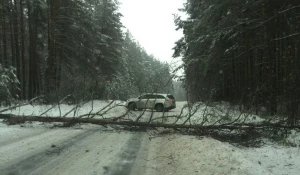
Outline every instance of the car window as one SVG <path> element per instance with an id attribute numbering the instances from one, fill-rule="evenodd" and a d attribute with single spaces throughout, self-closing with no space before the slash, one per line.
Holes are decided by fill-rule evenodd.
<path id="1" fill-rule="evenodd" d="M 161 95 L 156 95 L 156 98 L 159 99 L 165 99 L 165 97 Z"/>
<path id="2" fill-rule="evenodd" d="M 155 95 L 148 95 L 148 98 L 151 99 L 155 99 Z"/>
<path id="3" fill-rule="evenodd" d="M 140 98 L 143 99 L 149 99 L 150 97 L 150 95 L 144 95 Z"/>
<path id="4" fill-rule="evenodd" d="M 170 99 L 175 99 L 173 95 L 168 95 L 166 96 Z"/>

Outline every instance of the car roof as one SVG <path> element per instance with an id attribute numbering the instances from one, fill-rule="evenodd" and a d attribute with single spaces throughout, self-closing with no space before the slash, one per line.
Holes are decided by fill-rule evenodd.
<path id="1" fill-rule="evenodd" d="M 172 94 L 160 93 L 145 93 L 141 95 L 158 95 L 167 96 Z"/>

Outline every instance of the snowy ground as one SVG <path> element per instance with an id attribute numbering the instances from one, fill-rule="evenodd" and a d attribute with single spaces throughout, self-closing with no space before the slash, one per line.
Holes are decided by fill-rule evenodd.
<path id="1" fill-rule="evenodd" d="M 23 106 L 4 112 L 6 114 L 11 114 L 27 116 L 33 115 L 34 116 L 53 116 L 58 117 L 62 116 L 71 117 L 77 117 L 86 114 L 92 114 L 97 112 L 104 108 L 106 108 L 100 112 L 100 114 L 104 113 L 106 110 L 110 110 L 104 116 L 108 118 L 109 117 L 113 116 L 114 117 L 118 115 L 121 115 L 126 112 L 126 107 L 122 106 L 124 103 L 120 101 L 106 101 L 94 100 L 96 101 L 92 101 L 79 104 L 78 106 L 74 105 L 61 104 L 59 105 L 27 105 Z M 4 107 L 3 106 L 0 110 L 0 111 L 4 109 Z"/>
<path id="2" fill-rule="evenodd" d="M 154 164 L 151 163 L 149 167 L 151 170 L 149 174 L 227 174 L 235 175 L 246 174 L 251 174 L 260 175 L 273 174 L 280 175 L 287 174 L 294 175 L 299 174 L 300 158 L 298 148 L 294 148 L 281 146 L 265 146 L 261 148 L 238 148 L 226 143 L 220 142 L 210 138 L 198 138 L 189 136 L 169 135 L 170 136 L 160 137 L 153 140 L 150 145 L 150 152 L 149 159 L 155 159 Z M 153 145 L 158 145 L 159 149 L 156 149 Z"/>
<path id="3" fill-rule="evenodd" d="M 238 147 L 206 137 L 199 137 L 173 134 L 155 134 L 151 131 L 146 133 L 121 131 L 109 128 L 87 124 L 69 128 L 57 128 L 51 129 L 52 124 L 34 122 L 23 125 L 16 125 L 10 126 L 0 123 L 0 174 L 67 174 L 103 174 L 107 175 L 120 174 L 134 174 L 159 175 L 172 174 L 176 175 L 189 174 L 250 174 L 260 175 L 271 174 L 279 175 L 288 174 L 300 174 L 300 141 L 299 132 L 293 131 L 288 140 L 295 146 L 293 148 L 286 143 L 272 143 L 266 140 L 267 144 L 260 148 L 250 148 Z M 229 110 L 222 107 L 214 109 L 206 106 L 199 106 L 199 110 L 192 117 L 193 121 L 204 121 L 206 114 L 217 112 L 225 118 L 224 122 L 238 119 L 239 115 L 235 116 L 235 119 L 228 119 Z M 21 115 L 39 115 L 47 110 L 49 106 L 28 106 L 5 112 Z M 61 113 L 57 107 L 48 112 L 44 116 L 61 116 L 70 110 L 75 106 L 61 105 Z M 108 111 L 104 117 L 114 117 L 127 111 L 122 105 Z M 90 112 L 92 108 L 90 102 L 81 107 L 75 114 L 79 116 Z M 104 101 L 95 101 L 92 113 L 97 112 L 109 103 Z M 179 115 L 184 104 L 179 102 L 176 110 L 166 113 L 166 116 Z M 256 122 L 262 120 L 257 116 L 248 116 L 250 122 Z M 214 123 L 221 118 L 213 119 L 208 118 L 206 123 Z M 144 118 L 148 119 L 151 112 L 147 111 Z M 135 111 L 134 115 L 139 115 L 141 111 Z M 237 111 L 230 110 L 230 116 Z M 182 113 L 187 114 L 186 108 Z M 154 113 L 159 117 L 160 113 Z M 187 118 L 181 118 L 182 122 Z"/>

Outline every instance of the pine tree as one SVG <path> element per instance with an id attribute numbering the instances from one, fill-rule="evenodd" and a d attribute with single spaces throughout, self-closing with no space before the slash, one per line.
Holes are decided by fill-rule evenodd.
<path id="1" fill-rule="evenodd" d="M 296 15 L 299 11 L 299 1 L 290 0 L 286 2 L 277 0 L 273 1 L 261 0 L 249 1 L 227 0 L 223 1 L 219 0 L 206 1 L 202 0 L 188 0 L 185 6 L 184 11 L 189 14 L 188 20 L 182 20 L 178 17 L 175 22 L 178 27 L 184 30 L 184 37 L 176 43 L 174 56 L 183 56 L 184 65 L 186 77 L 185 78 L 186 85 L 192 101 L 203 100 L 225 100 L 248 107 L 266 106 L 272 114 L 276 113 L 278 108 L 282 108 L 284 103 L 291 101 L 298 103 L 294 98 L 288 95 L 290 91 L 298 94 L 294 79 L 298 77 L 299 65 L 294 63 L 298 63 L 298 40 L 296 36 L 299 31 L 299 23 L 296 19 Z M 282 100 L 279 106 L 278 99 Z"/>

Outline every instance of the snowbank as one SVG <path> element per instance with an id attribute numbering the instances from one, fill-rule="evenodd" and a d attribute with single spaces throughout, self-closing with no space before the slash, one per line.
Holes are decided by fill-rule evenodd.
<path id="1" fill-rule="evenodd" d="M 119 116 L 125 113 L 127 109 L 123 106 L 122 106 L 124 103 L 120 101 L 114 101 L 110 100 L 106 101 L 102 100 L 93 100 L 95 101 L 90 101 L 86 103 L 82 104 L 78 106 L 74 105 L 60 104 L 62 105 L 33 105 L 35 106 L 29 105 L 23 106 L 15 109 L 4 112 L 6 114 L 11 114 L 27 116 L 52 116 L 57 117 L 66 115 L 66 117 L 77 117 L 82 115 L 92 113 L 90 114 L 96 113 L 102 109 L 106 108 L 100 112 L 100 114 L 104 113 L 106 110 L 110 110 L 103 116 L 107 117 L 114 117 Z M 1 107 L 0 110 L 5 108 Z M 78 108 L 75 110 L 76 106 Z"/>
<path id="2" fill-rule="evenodd" d="M 168 136 L 155 138 L 151 140 L 147 168 L 147 174 L 171 174 L 175 175 L 188 174 L 194 175 L 198 174 L 205 175 L 223 175 L 227 174 L 234 175 L 281 175 L 285 174 L 294 175 L 299 174 L 300 170 L 300 161 L 299 150 L 298 148 L 279 146 L 267 146 L 260 148 L 239 148 L 207 137 L 199 138 L 191 136 L 169 135 Z"/>
<path id="3" fill-rule="evenodd" d="M 240 111 L 236 108 L 232 107 L 225 103 L 222 103 L 214 105 L 208 105 L 204 103 L 200 102 L 189 106 L 186 102 L 183 106 L 183 110 L 181 119 L 178 121 L 181 123 L 185 122 L 190 116 L 190 120 L 191 124 L 216 125 L 220 124 L 237 123 L 247 123 L 247 124 L 251 123 L 253 124 L 261 122 L 265 120 L 256 115 L 254 115 L 245 111 Z"/>

